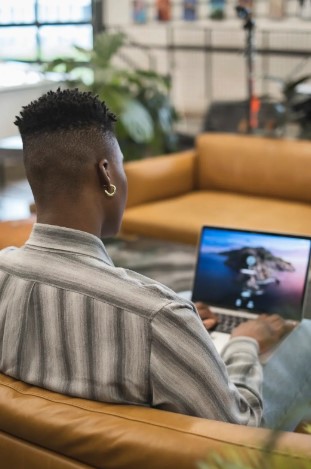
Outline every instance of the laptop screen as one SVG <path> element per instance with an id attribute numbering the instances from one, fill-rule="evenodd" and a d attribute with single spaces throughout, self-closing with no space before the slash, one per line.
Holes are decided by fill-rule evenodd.
<path id="1" fill-rule="evenodd" d="M 241 310 L 256 313 L 278 314 L 285 318 L 301 320 L 310 258 L 310 240 L 302 237 L 208 227 L 203 227 L 200 240 L 194 285 L 192 296 L 192 301 L 202 301 L 212 306 L 217 306 L 232 310 Z"/>

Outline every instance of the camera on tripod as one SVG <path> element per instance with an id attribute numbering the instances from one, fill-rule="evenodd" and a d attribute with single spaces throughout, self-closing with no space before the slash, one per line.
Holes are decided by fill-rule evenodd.
<path id="1" fill-rule="evenodd" d="M 239 5 L 235 8 L 238 17 L 243 20 L 247 20 L 251 17 L 252 13 L 250 9 L 247 8 L 240 5 Z"/>

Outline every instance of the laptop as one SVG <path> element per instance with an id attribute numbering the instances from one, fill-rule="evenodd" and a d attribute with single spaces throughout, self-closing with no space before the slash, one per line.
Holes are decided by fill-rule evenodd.
<path id="1" fill-rule="evenodd" d="M 302 321 L 305 301 L 310 259 L 311 240 L 306 237 L 291 235 L 204 226 L 201 233 L 198 249 L 196 268 L 191 300 L 205 302 L 218 317 L 218 323 L 216 327 L 210 334 L 219 353 L 229 339 L 232 329 L 244 321 L 256 318 L 260 313 L 277 314 L 286 319 Z"/>

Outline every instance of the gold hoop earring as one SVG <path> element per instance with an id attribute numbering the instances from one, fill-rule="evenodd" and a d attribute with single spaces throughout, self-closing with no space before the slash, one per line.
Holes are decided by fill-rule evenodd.
<path id="1" fill-rule="evenodd" d="M 110 193 L 107 189 L 104 190 L 106 191 L 104 191 L 107 196 L 109 197 L 113 197 L 115 195 L 116 191 L 116 186 L 112 184 L 110 184 L 109 189 L 110 187 L 111 191 Z"/>

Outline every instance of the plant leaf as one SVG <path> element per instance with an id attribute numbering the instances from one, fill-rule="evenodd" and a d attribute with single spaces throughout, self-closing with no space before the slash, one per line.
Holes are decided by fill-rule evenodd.
<path id="1" fill-rule="evenodd" d="M 69 86 L 77 86 L 82 89 L 86 89 L 99 96 L 101 100 L 106 102 L 119 119 L 116 127 L 117 135 L 121 137 L 123 147 L 128 159 L 176 150 L 177 137 L 172 125 L 177 119 L 177 114 L 170 102 L 169 91 L 171 87 L 171 77 L 153 71 L 141 70 L 131 58 L 131 67 L 122 68 L 119 64 L 115 64 L 113 60 L 121 51 L 122 46 L 128 41 L 127 36 L 120 32 L 111 33 L 105 32 L 97 35 L 93 50 L 89 50 L 79 47 L 75 47 L 75 56 L 70 58 L 58 58 L 49 64 L 45 71 L 61 71 Z"/>
<path id="2" fill-rule="evenodd" d="M 311 75 L 306 75 L 294 81 L 289 82 L 285 83 L 284 89 L 284 93 L 286 96 L 290 96 L 295 93 L 295 88 L 300 84 L 311 79 Z"/>
<path id="3" fill-rule="evenodd" d="M 144 143 L 149 142 L 152 140 L 154 133 L 154 128 L 152 118 L 148 111 L 139 101 L 135 100 L 131 100 L 126 104 L 124 111 L 120 114 L 120 119 L 123 125 L 126 129 L 130 137 L 137 143 Z"/>
<path id="4" fill-rule="evenodd" d="M 92 62 L 96 65 L 100 67 L 107 67 L 109 64 L 112 58 L 117 52 L 121 48 L 125 41 L 125 34 L 120 32 L 116 33 L 106 33 L 104 32 L 97 36 L 95 42 L 92 57 Z"/>

